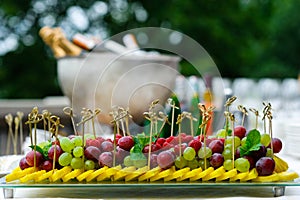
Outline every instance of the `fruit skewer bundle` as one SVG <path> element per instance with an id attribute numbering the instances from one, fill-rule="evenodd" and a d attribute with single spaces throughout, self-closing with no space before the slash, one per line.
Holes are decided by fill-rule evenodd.
<path id="1" fill-rule="evenodd" d="M 75 129 L 73 135 L 66 137 L 58 137 L 58 130 L 61 126 L 58 116 L 50 116 L 44 117 L 35 107 L 28 117 L 28 122 L 30 129 L 45 118 L 53 138 L 40 144 L 32 144 L 32 151 L 28 152 L 24 158 L 20 160 L 19 166 L 6 176 L 6 183 L 39 183 L 82 182 L 122 181 L 126 182 L 133 181 L 143 182 L 168 181 L 188 181 L 192 182 L 199 181 L 264 182 L 291 181 L 299 177 L 297 173 L 288 171 L 288 164 L 277 155 L 282 149 L 281 139 L 273 138 L 271 125 L 272 115 L 271 105 L 264 103 L 263 118 L 266 127 L 267 118 L 269 122 L 269 132 L 261 134 L 257 129 L 257 124 L 254 129 L 247 131 L 243 125 L 235 126 L 235 119 L 229 108 L 235 98 L 231 98 L 226 102 L 225 121 L 225 127 L 212 136 L 206 136 L 207 125 L 213 108 L 207 108 L 199 103 L 198 107 L 201 114 L 201 123 L 196 135 L 190 135 L 181 132 L 181 123 L 184 117 L 194 120 L 188 113 L 184 112 L 174 115 L 174 110 L 181 108 L 170 101 L 171 107 L 170 111 L 175 119 L 167 119 L 167 115 L 157 113 L 155 108 L 158 100 L 152 101 L 148 111 L 144 113 L 145 117 L 150 123 L 150 132 L 131 135 L 127 128 L 130 115 L 127 109 L 117 108 L 112 112 L 114 128 L 114 139 L 104 138 L 95 134 L 85 134 L 84 129 L 84 124 L 90 120 L 94 123 L 94 117 L 101 111 L 97 108 L 94 112 L 84 108 L 82 120 L 76 125 L 83 125 L 81 136 Z M 177 125 L 176 132 L 171 132 L 168 137 L 161 137 L 162 128 L 157 128 L 158 116 L 162 116 L 163 122 L 172 126 Z M 239 105 L 240 110 L 246 115 L 247 109 Z M 258 111 L 250 108 L 258 120 Z M 68 108 L 68 115 L 72 116 L 72 109 Z M 122 134 L 117 131 L 122 126 Z"/>

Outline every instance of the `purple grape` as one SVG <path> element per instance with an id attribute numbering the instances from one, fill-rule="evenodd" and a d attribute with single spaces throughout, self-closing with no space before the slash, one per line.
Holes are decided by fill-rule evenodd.
<path id="1" fill-rule="evenodd" d="M 223 155 L 219 153 L 216 153 L 212 154 L 212 155 L 210 159 L 210 165 L 215 168 L 217 168 L 223 165 L 224 159 Z"/>
<path id="2" fill-rule="evenodd" d="M 84 155 L 87 159 L 95 161 L 98 161 L 99 156 L 101 153 L 100 149 L 94 146 L 89 146 L 85 149 L 84 154 Z"/>
<path id="3" fill-rule="evenodd" d="M 273 172 L 275 168 L 275 162 L 272 158 L 268 157 L 261 157 L 256 163 L 256 169 L 258 173 L 259 176 L 264 176 L 271 175 Z"/>

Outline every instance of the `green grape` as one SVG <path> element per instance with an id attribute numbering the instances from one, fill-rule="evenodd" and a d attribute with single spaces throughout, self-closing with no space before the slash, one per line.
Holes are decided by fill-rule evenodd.
<path id="1" fill-rule="evenodd" d="M 181 169 L 187 166 L 188 162 L 183 156 L 179 156 L 181 157 L 177 157 L 175 160 L 175 166 L 180 169 Z"/>
<path id="2" fill-rule="evenodd" d="M 262 145 L 266 146 L 265 147 L 269 146 L 270 142 L 271 142 L 271 138 L 269 134 L 265 133 L 263 134 L 261 134 L 261 141 L 260 141 Z"/>
<path id="3" fill-rule="evenodd" d="M 241 141 L 239 137 L 235 136 L 234 137 L 234 143 L 235 149 L 239 146 L 241 145 Z M 229 144 L 232 144 L 233 141 L 232 136 L 229 136 L 225 141 L 225 146 Z"/>
<path id="4" fill-rule="evenodd" d="M 62 166 L 67 166 L 71 163 L 72 157 L 72 155 L 70 153 L 66 152 L 65 152 L 61 154 L 58 160 L 59 164 Z"/>
<path id="5" fill-rule="evenodd" d="M 228 170 L 232 170 L 234 166 L 233 165 L 233 161 L 230 159 L 226 159 L 223 164 L 225 170 L 230 171 Z"/>
<path id="6" fill-rule="evenodd" d="M 79 146 L 76 146 L 73 151 L 73 153 L 74 157 L 78 157 L 78 158 L 82 156 L 83 156 L 84 150 L 83 151 L 83 147 Z"/>
<path id="7" fill-rule="evenodd" d="M 128 167 L 133 166 L 133 162 L 130 157 L 130 155 L 129 155 L 125 157 L 123 163 L 125 167 Z"/>
<path id="8" fill-rule="evenodd" d="M 241 141 L 241 146 L 244 146 L 246 142 L 247 137 L 244 137 Z"/>
<path id="9" fill-rule="evenodd" d="M 222 154 L 224 158 L 224 160 L 231 159 L 232 159 L 232 149 L 228 148 L 229 149 L 225 148 L 223 152 L 222 153 Z"/>
<path id="10" fill-rule="evenodd" d="M 185 159 L 188 161 L 190 161 L 194 159 L 196 155 L 196 151 L 195 150 L 193 147 L 186 147 L 183 153 L 184 160 Z"/>
<path id="11" fill-rule="evenodd" d="M 93 170 L 95 167 L 95 162 L 91 160 L 86 160 L 84 164 L 85 171 L 86 170 Z"/>
<path id="12" fill-rule="evenodd" d="M 63 151 L 70 153 L 71 153 L 74 148 L 74 146 L 73 141 L 72 143 L 70 139 L 66 137 L 62 137 L 60 140 L 60 145 Z"/>
<path id="13" fill-rule="evenodd" d="M 142 156 L 138 159 L 137 160 L 133 160 L 133 164 L 136 168 L 140 168 L 146 166 L 147 164 L 147 158 L 142 154 L 140 154 L 144 156 Z"/>
<path id="14" fill-rule="evenodd" d="M 226 144 L 224 147 L 224 149 L 227 149 L 232 150 L 232 144 Z"/>
<path id="15" fill-rule="evenodd" d="M 272 149 L 271 148 L 267 148 L 266 157 L 271 157 L 272 158 L 273 157 L 272 153 Z"/>
<path id="16" fill-rule="evenodd" d="M 195 159 L 192 160 L 187 162 L 187 166 L 192 170 L 193 169 L 195 169 L 199 167 L 199 162 Z"/>
<path id="17" fill-rule="evenodd" d="M 216 134 L 217 138 L 226 138 L 227 134 L 226 130 L 225 129 L 222 129 L 218 130 Z"/>
<path id="18" fill-rule="evenodd" d="M 209 160 L 206 159 L 206 166 L 205 164 L 205 160 L 204 159 L 200 159 L 199 162 L 199 168 L 200 166 L 203 170 L 209 168 L 210 167 L 210 163 Z"/>
<path id="19" fill-rule="evenodd" d="M 240 172 L 245 172 L 249 171 L 250 167 L 250 163 L 249 163 L 248 159 L 244 158 L 240 158 L 236 159 L 234 164 L 236 169 Z"/>
<path id="20" fill-rule="evenodd" d="M 42 148 L 43 148 L 50 145 L 50 142 L 49 141 L 45 141 L 38 144 L 38 146 Z"/>
<path id="21" fill-rule="evenodd" d="M 73 159 L 72 157 L 71 163 L 71 167 L 74 169 L 83 169 L 84 167 L 84 163 L 82 158 L 80 158 L 74 157 Z"/>
<path id="22" fill-rule="evenodd" d="M 136 168 L 140 168 L 146 166 L 147 164 L 147 159 L 143 159 L 139 160 L 134 160 L 133 163 Z"/>
<path id="23" fill-rule="evenodd" d="M 83 144 L 82 137 L 80 136 L 75 136 L 76 137 L 72 138 L 71 142 L 72 140 L 73 143 L 75 147 L 78 146 L 83 146 Z"/>
<path id="24" fill-rule="evenodd" d="M 212 154 L 212 150 L 208 147 L 201 147 L 198 152 L 198 157 L 202 159 L 206 158 L 210 158 Z"/>

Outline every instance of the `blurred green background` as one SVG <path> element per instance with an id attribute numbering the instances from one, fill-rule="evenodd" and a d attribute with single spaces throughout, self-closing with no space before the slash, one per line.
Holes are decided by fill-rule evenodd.
<path id="1" fill-rule="evenodd" d="M 0 0 L 0 98 L 42 98 L 46 96 L 61 95 L 56 75 L 56 60 L 50 50 L 39 37 L 38 32 L 42 26 L 62 27 L 69 37 L 76 33 L 99 36 L 104 38 L 129 29 L 147 26 L 163 27 L 179 31 L 191 37 L 201 44 L 212 57 L 221 73 L 222 77 L 232 78 L 241 77 L 257 78 L 266 77 L 277 78 L 298 77 L 300 65 L 299 55 L 300 49 L 300 14 L 299 10 L 300 4 L 299 0 L 278 1 L 274 0 L 199 0 L 188 1 L 182 0 L 107 0 L 100 1 L 88 0 Z M 193 75 L 193 69 L 183 62 L 181 66 L 181 73 L 185 75 Z"/>

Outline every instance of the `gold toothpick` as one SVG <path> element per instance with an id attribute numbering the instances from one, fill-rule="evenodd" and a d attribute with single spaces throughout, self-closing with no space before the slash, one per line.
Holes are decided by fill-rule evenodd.
<path id="1" fill-rule="evenodd" d="M 77 116 L 75 115 L 72 108 L 70 107 L 65 107 L 63 110 L 63 111 L 66 115 L 70 117 L 73 128 L 74 134 L 77 135 L 78 135 L 78 132 L 77 132 L 74 120 L 75 119 L 73 118 Z"/>
<path id="2" fill-rule="evenodd" d="M 6 153 L 6 155 L 10 154 L 10 151 L 11 139 L 13 143 L 14 141 L 12 126 L 13 118 L 11 113 L 10 113 L 5 116 L 5 120 L 8 125 L 9 128 L 7 138 L 8 136 L 7 140 Z"/>
<path id="3" fill-rule="evenodd" d="M 171 127 L 171 136 L 173 136 L 174 128 L 173 129 L 174 119 L 175 121 L 174 117 L 175 113 L 175 109 L 179 109 L 179 107 L 175 106 L 175 102 L 171 99 L 173 98 L 169 98 L 167 101 L 167 104 L 171 106 L 172 112 Z"/>
<path id="4" fill-rule="evenodd" d="M 20 151 L 22 155 L 23 147 L 23 119 L 24 113 L 22 112 L 17 112 L 17 116 L 19 119 L 19 123 L 20 139 Z"/>

